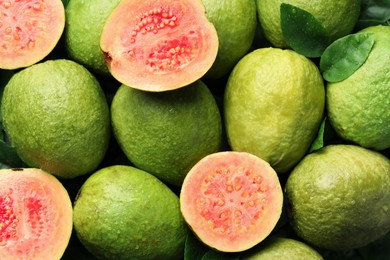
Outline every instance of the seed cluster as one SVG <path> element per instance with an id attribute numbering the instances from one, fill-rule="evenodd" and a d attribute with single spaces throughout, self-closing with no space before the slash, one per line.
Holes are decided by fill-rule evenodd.
<path id="1" fill-rule="evenodd" d="M 137 21 L 135 26 L 131 34 L 133 37 L 136 37 L 139 33 L 144 34 L 151 32 L 155 34 L 159 32 L 161 29 L 168 28 L 172 28 L 178 25 L 177 15 L 176 17 L 169 9 L 161 8 L 157 8 L 141 14 L 136 17 Z M 133 39 L 135 42 L 135 38 L 132 38 Z"/>
<path id="2" fill-rule="evenodd" d="M 43 0 L 29 0 L 25 1 L 17 0 L 13 1 L 5 0 L 0 0 L 0 52 L 13 52 L 11 51 L 20 52 L 27 51 L 31 49 L 35 46 L 37 39 L 31 35 L 38 35 L 44 32 L 46 25 L 44 12 L 45 14 L 46 5 Z"/>
<path id="3" fill-rule="evenodd" d="M 196 203 L 200 214 L 213 230 L 222 233 L 229 233 L 234 232 L 243 234 L 254 225 L 257 219 L 260 218 L 266 202 L 266 195 L 267 187 L 261 176 L 253 174 L 252 170 L 240 169 L 233 170 L 221 168 L 215 171 L 203 180 L 202 186 L 203 196 L 196 199 Z"/>
<path id="4" fill-rule="evenodd" d="M 136 17 L 137 21 L 130 31 L 131 39 L 126 43 L 130 46 L 125 52 L 131 60 L 137 57 L 145 58 L 150 71 L 154 73 L 165 73 L 171 71 L 177 71 L 177 69 L 191 62 L 198 53 L 197 36 L 193 30 L 189 30 L 187 35 L 173 39 L 164 39 L 147 49 L 149 46 L 134 45 L 137 43 L 137 38 L 150 33 L 156 34 L 165 29 L 172 29 L 179 26 L 179 18 L 168 8 L 160 8 L 155 8 L 147 12 L 142 13 Z"/>
<path id="5" fill-rule="evenodd" d="M 12 195 L 13 190 L 9 189 L 8 191 L 4 192 L 0 195 L 0 246 L 5 246 L 9 240 L 17 240 L 18 238 L 17 232 L 17 228 L 19 220 L 16 217 L 14 210 L 14 201 Z"/>

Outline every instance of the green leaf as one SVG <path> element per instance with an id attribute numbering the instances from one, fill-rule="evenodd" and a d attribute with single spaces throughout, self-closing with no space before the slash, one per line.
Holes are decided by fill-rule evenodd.
<path id="1" fill-rule="evenodd" d="M 312 152 L 321 149 L 323 146 L 324 148 L 324 135 L 325 123 L 325 119 L 324 119 L 321 124 L 317 136 L 313 142 L 309 151 L 310 152 Z"/>
<path id="2" fill-rule="evenodd" d="M 202 258 L 209 249 L 209 248 L 200 241 L 199 240 L 192 232 L 189 232 L 186 239 L 184 255 L 184 260 L 201 260 Z"/>
<path id="3" fill-rule="evenodd" d="M 313 58 L 320 57 L 324 50 L 330 43 L 330 37 L 328 32 L 316 18 L 310 13 L 293 5 L 282 3 L 280 7 L 282 33 L 285 41 L 295 51 L 307 57 Z"/>
<path id="4" fill-rule="evenodd" d="M 325 116 L 319 128 L 318 133 L 311 146 L 309 150 L 309 153 L 316 151 L 327 145 L 332 144 L 340 143 L 342 141 L 333 128 L 330 123 L 329 118 Z"/>
<path id="5" fill-rule="evenodd" d="M 375 42 L 375 38 L 371 34 L 365 33 L 358 33 L 345 36 L 335 41 L 326 48 L 320 60 L 320 69 L 325 80 L 329 82 L 336 82 L 341 81 L 347 78 L 355 72 L 366 60 L 370 53 Z"/>

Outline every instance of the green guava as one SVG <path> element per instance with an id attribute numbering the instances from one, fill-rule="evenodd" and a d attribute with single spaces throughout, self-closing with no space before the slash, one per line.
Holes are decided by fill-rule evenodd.
<path id="1" fill-rule="evenodd" d="M 309 260 L 322 260 L 324 259 L 318 251 L 309 245 L 299 240 L 289 238 L 272 236 L 268 238 L 253 248 L 244 253 L 240 259 L 245 260 L 271 260 L 284 259 Z"/>
<path id="2" fill-rule="evenodd" d="M 310 1 L 296 0 L 255 0 L 257 8 L 257 13 L 259 24 L 263 33 L 266 38 L 274 47 L 285 48 L 289 47 L 284 38 L 281 19 L 281 4 L 290 4 L 312 14 L 329 34 L 331 42 L 352 32 L 359 17 L 360 11 L 360 0 L 342 0 L 329 2 L 325 0 Z M 311 24 L 301 24 L 302 27 L 310 28 Z"/>
<path id="3" fill-rule="evenodd" d="M 60 259 L 64 252 L 69 242 L 71 235 L 73 226 L 72 217 L 73 212 L 71 200 L 64 186 L 52 175 L 39 169 L 31 168 L 19 168 L 15 169 L 0 169 L 0 259 L 18 260 L 21 259 Z"/>
<path id="4" fill-rule="evenodd" d="M 296 165 L 307 152 L 318 131 L 323 118 L 323 113 L 325 109 L 325 89 L 321 74 L 317 66 L 309 59 L 291 50 L 284 50 L 277 48 L 260 48 L 244 56 L 234 68 L 228 79 L 224 95 L 224 117 L 228 141 L 232 150 L 252 153 L 265 160 L 280 174 L 287 173 Z"/>
<path id="5" fill-rule="evenodd" d="M 202 0 L 202 2 L 205 7 L 208 20 L 215 26 L 218 36 L 219 43 L 217 57 L 209 71 L 205 75 L 207 78 L 218 79 L 228 75 L 231 71 L 236 63 L 248 52 L 252 45 L 254 38 L 257 25 L 256 2 L 252 0 L 234 0 L 226 1 Z"/>
<path id="6" fill-rule="evenodd" d="M 61 178 L 72 178 L 92 172 L 101 162 L 108 147 L 111 129 L 108 104 L 102 88 L 96 78 L 85 67 L 70 60 L 49 60 L 44 62 L 35 64 L 14 74 L 5 87 L 2 98 L 1 110 L 3 119 L 4 129 L 12 145 L 20 157 L 28 166 L 45 170 Z"/>
<path id="7" fill-rule="evenodd" d="M 150 92 L 139 90 L 122 85 L 115 94 L 111 106 L 111 118 L 114 135 L 121 148 L 129 159 L 135 166 L 152 174 L 165 182 L 178 186 L 182 184 L 184 177 L 195 163 L 208 154 L 219 151 L 222 140 L 222 119 L 216 102 L 212 94 L 205 84 L 201 80 L 182 88 L 164 92 Z"/>
<path id="8" fill-rule="evenodd" d="M 64 44 L 67 53 L 71 59 L 87 67 L 97 73 L 105 75 L 109 74 L 108 69 L 105 63 L 105 57 L 100 48 L 100 38 L 106 20 L 113 10 L 121 0 L 103 0 L 95 1 L 91 0 L 87 1 L 81 0 L 73 0 L 68 3 L 65 10 L 66 16 L 66 21 L 64 35 Z"/>
<path id="9" fill-rule="evenodd" d="M 243 152 L 225 151 L 208 155 L 200 160 L 190 171 L 184 180 L 180 194 L 180 201 L 181 211 L 187 223 L 199 239 L 210 247 L 222 252 L 240 252 L 251 248 L 266 238 L 275 227 L 281 215 L 283 200 L 283 195 L 280 183 L 277 175 L 273 168 L 265 161 L 254 155 Z"/>
<path id="10" fill-rule="evenodd" d="M 326 88 L 326 104 L 329 120 L 336 132 L 344 139 L 364 147 L 379 150 L 390 148 L 390 72 L 390 27 L 378 25 L 366 28 L 356 34 L 362 34 L 367 33 L 371 35 L 375 38 L 375 42 L 371 51 L 365 62 L 350 76 L 345 80 L 338 82 L 328 82 Z"/>
<path id="11" fill-rule="evenodd" d="M 48 55 L 52 51 L 59 41 L 63 32 L 65 25 L 65 14 L 63 4 L 61 0 L 54 0 L 50 1 L 40 0 L 34 1 L 2 1 L 0 5 L 0 69 L 14 69 L 27 67 L 40 61 Z"/>
<path id="12" fill-rule="evenodd" d="M 389 232 L 390 228 L 390 160 L 378 152 L 355 145 L 337 144 L 339 145 L 329 145 L 305 156 L 290 174 L 285 185 L 285 199 L 287 206 L 287 214 L 291 225 L 298 236 L 312 245 L 329 250 L 348 250 L 364 246 Z"/>
<path id="13" fill-rule="evenodd" d="M 149 91 L 163 91 L 175 89 L 185 86 L 201 78 L 211 67 L 217 55 L 218 47 L 218 37 L 215 27 L 208 20 L 205 14 L 205 10 L 201 0 L 164 0 L 160 1 L 146 0 L 122 0 L 107 19 L 102 32 L 100 44 L 101 48 L 105 54 L 108 67 L 113 77 L 122 83 L 134 88 Z"/>
<path id="14" fill-rule="evenodd" d="M 130 166 L 116 165 L 100 169 L 89 177 L 82 186 L 74 203 L 74 228 L 79 239 L 88 251 L 99 259 L 182 259 L 184 252 L 184 247 L 188 228 L 180 212 L 178 196 L 162 182 L 152 175 L 146 172 Z"/>

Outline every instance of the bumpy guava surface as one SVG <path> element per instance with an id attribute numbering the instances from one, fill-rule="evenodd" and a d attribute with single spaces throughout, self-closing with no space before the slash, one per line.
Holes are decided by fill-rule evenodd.
<path id="1" fill-rule="evenodd" d="M 211 92 L 201 80 L 182 88 L 164 92 L 149 92 L 139 90 L 122 85 L 115 94 L 111 107 L 111 119 L 115 138 L 129 160 L 137 167 L 154 175 L 164 182 L 174 185 L 180 186 L 191 167 L 204 156 L 220 150 L 222 137 L 222 119 L 216 102 Z"/>
<path id="2" fill-rule="evenodd" d="M 149 173 L 130 166 L 114 165 L 99 170 L 90 176 L 82 186 L 74 205 L 74 226 L 77 236 L 88 251 L 99 259 L 182 259 L 184 252 L 184 246 L 188 228 L 180 212 L 178 196 L 163 183 Z"/>

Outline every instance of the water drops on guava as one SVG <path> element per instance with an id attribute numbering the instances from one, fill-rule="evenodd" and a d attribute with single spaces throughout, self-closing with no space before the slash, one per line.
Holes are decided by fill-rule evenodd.
<path id="1" fill-rule="evenodd" d="M 82 186 L 77 199 L 74 204 L 74 225 L 77 236 L 90 253 L 101 259 L 179 259 L 183 256 L 185 240 L 188 230 L 179 208 L 179 199 L 171 189 L 151 174 L 130 166 L 114 165 L 100 169 L 91 175 Z"/>
<path id="2" fill-rule="evenodd" d="M 72 178 L 92 172 L 102 161 L 108 146 L 110 134 L 109 108 L 103 90 L 94 75 L 81 65 L 71 60 L 60 59 L 42 62 L 23 69 L 14 74 L 5 87 L 1 105 L 4 129 L 12 145 L 24 163 L 31 167 L 41 168 L 61 178 Z"/>

